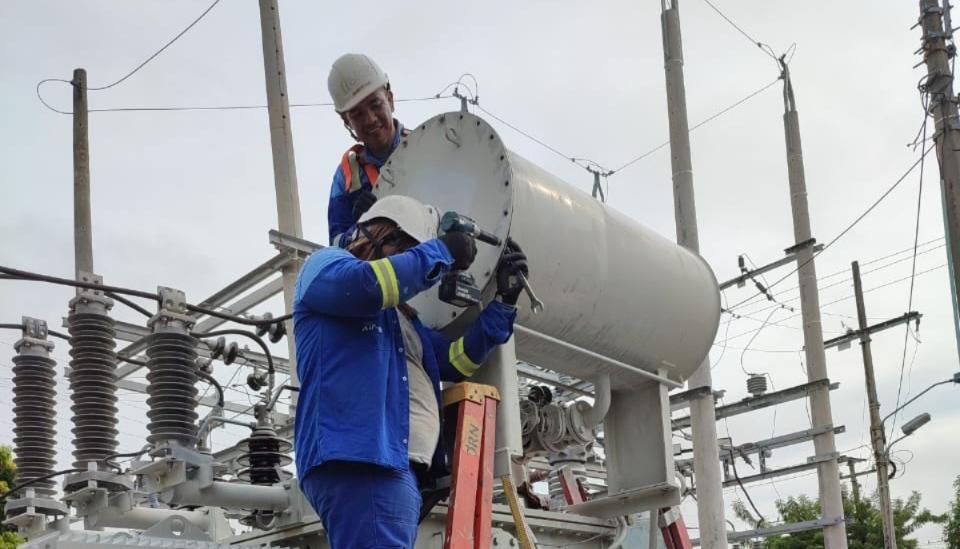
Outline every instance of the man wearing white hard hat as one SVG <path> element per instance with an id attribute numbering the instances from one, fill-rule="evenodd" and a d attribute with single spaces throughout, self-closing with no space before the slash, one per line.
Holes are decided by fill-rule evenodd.
<path id="1" fill-rule="evenodd" d="M 377 200 L 372 190 L 376 186 L 380 168 L 399 144 L 401 138 L 406 132 L 401 124 L 393 118 L 394 100 L 387 74 L 368 55 L 348 53 L 335 60 L 328 77 L 328 88 L 336 110 L 350 134 L 358 143 L 344 153 L 334 175 L 328 207 L 328 225 L 331 245 L 344 247 L 348 244 L 357 220 Z"/>
<path id="2" fill-rule="evenodd" d="M 489 353 L 511 337 L 521 288 L 517 273 L 528 274 L 526 259 L 518 247 L 503 255 L 497 270 L 497 298 L 485 307 L 463 336 L 453 341 L 438 331 L 425 327 L 407 300 L 437 284 L 448 270 L 469 268 L 477 251 L 472 237 L 459 231 L 437 236 L 439 217 L 437 210 L 406 196 L 384 196 L 359 218 L 348 248 L 328 247 L 313 253 L 306 261 L 297 280 L 293 308 L 298 372 L 301 386 L 295 424 L 296 467 L 301 489 L 323 522 L 331 549 L 390 547 L 414 548 L 422 502 L 419 487 L 446 473 L 447 455 L 442 441 L 440 381 L 461 381 L 476 372 Z"/>

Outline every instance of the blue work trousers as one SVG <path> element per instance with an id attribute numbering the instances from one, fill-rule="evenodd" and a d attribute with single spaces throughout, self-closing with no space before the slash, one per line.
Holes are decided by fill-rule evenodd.
<path id="1" fill-rule="evenodd" d="M 329 461 L 313 469 L 300 482 L 302 490 L 321 519 L 327 534 L 331 549 L 405 548 L 413 549 L 416 538 L 421 499 L 415 474 L 412 470 L 398 471 L 360 462 Z"/>

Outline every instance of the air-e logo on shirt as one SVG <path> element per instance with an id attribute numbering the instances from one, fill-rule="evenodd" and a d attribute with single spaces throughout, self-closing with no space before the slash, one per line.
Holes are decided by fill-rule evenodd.
<path id="1" fill-rule="evenodd" d="M 375 322 L 369 322 L 362 325 L 361 329 L 361 333 L 365 333 L 377 331 L 382 333 L 382 328 Z"/>

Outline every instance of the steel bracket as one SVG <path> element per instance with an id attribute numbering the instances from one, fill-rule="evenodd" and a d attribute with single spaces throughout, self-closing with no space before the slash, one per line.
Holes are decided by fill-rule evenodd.
<path id="1" fill-rule="evenodd" d="M 838 460 L 840 456 L 839 452 L 833 452 L 828 454 L 823 454 L 812 456 L 807 458 L 807 463 L 818 463 Z"/>
<path id="2" fill-rule="evenodd" d="M 112 308 L 114 304 L 114 300 L 106 296 L 103 290 L 88 288 L 77 288 L 77 295 L 68 302 L 69 309 L 73 312 L 96 312 L 104 314 Z M 82 270 L 79 274 L 79 278 L 81 282 L 103 286 L 103 281 L 102 276 Z"/>

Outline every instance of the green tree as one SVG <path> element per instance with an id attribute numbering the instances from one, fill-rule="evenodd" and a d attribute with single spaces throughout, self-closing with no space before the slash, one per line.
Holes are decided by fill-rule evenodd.
<path id="1" fill-rule="evenodd" d="M 849 549 L 873 549 L 883 546 L 882 521 L 877 497 L 855 500 L 844 492 L 843 497 L 844 512 L 847 519 L 847 536 Z M 947 515 L 936 515 L 920 507 L 921 494 L 914 491 L 906 500 L 897 499 L 892 502 L 895 527 L 898 548 L 917 549 L 917 540 L 904 539 L 924 525 L 932 523 L 942 523 L 947 521 Z M 821 515 L 820 502 L 803 495 L 775 502 L 780 522 L 789 523 L 817 520 Z M 819 528 L 766 539 L 765 544 L 766 549 L 824 549 L 823 533 Z M 752 517 L 740 502 L 734 502 L 735 515 L 756 528 L 762 521 Z M 957 506 L 957 529 L 960 534 L 960 506 Z M 960 478 L 956 484 L 960 496 Z"/>
<path id="2" fill-rule="evenodd" d="M 950 507 L 947 515 L 948 519 L 945 524 L 944 529 L 944 538 L 949 549 L 960 549 L 960 475 L 954 481 L 953 485 L 954 489 L 954 497 L 950 503 Z"/>
<path id="3" fill-rule="evenodd" d="M 13 485 L 16 472 L 16 467 L 10 446 L 0 445 L 0 494 L 6 493 Z M 13 549 L 18 545 L 25 541 L 13 528 L 7 527 L 0 527 L 0 549 Z M 2 508 L 0 508 L 0 515 L 4 514 Z"/>

